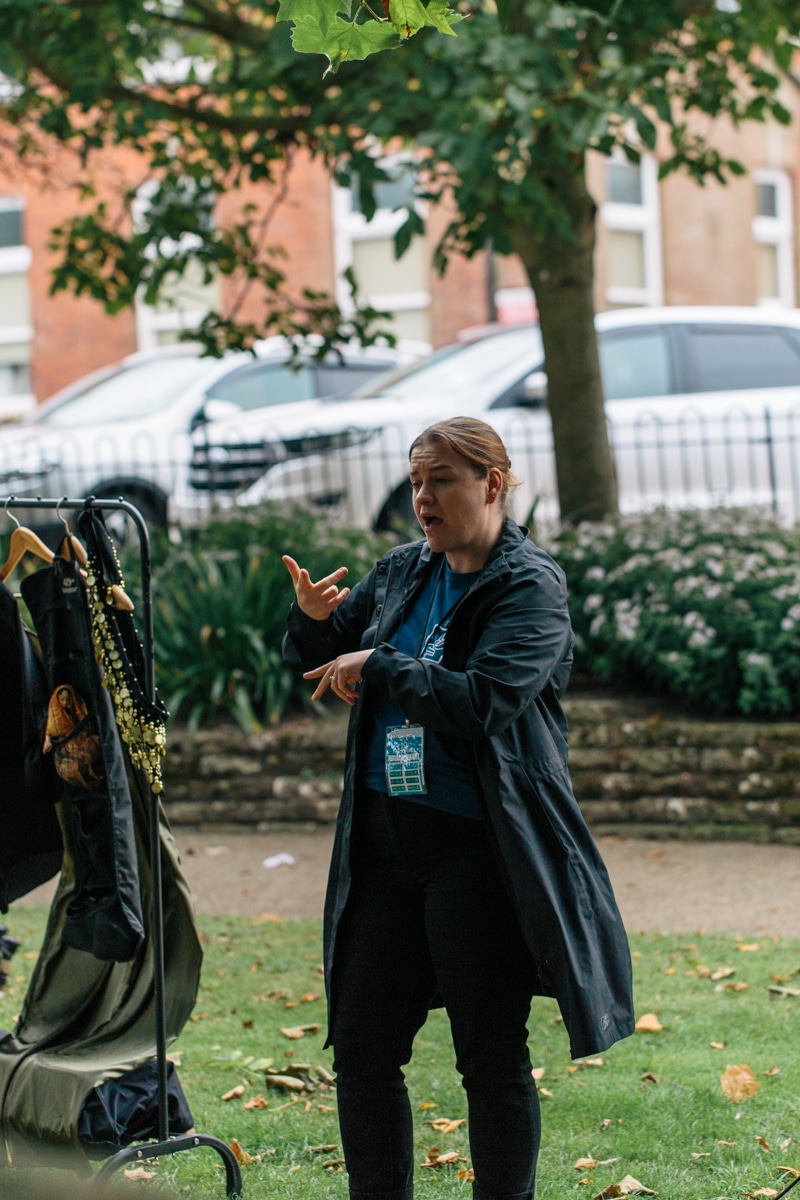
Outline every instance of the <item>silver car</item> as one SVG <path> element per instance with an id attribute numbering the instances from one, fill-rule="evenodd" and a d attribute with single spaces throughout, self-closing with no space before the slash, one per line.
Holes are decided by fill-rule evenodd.
<path id="1" fill-rule="evenodd" d="M 596 317 L 610 436 L 616 463 L 621 508 L 631 510 L 657 505 L 768 504 L 792 520 L 800 517 L 800 312 L 762 308 L 676 308 L 615 310 Z M 459 414 L 479 416 L 494 425 L 508 446 L 514 472 L 524 482 L 515 495 L 515 514 L 525 521 L 533 510 L 544 519 L 558 515 L 551 425 L 546 405 L 546 375 L 540 331 L 535 325 L 495 331 L 445 347 L 414 366 L 383 377 L 344 400 L 319 403 L 303 411 L 274 410 L 261 422 L 258 438 L 266 469 L 259 481 L 238 495 L 238 504 L 292 500 L 326 507 L 350 524 L 388 529 L 411 515 L 406 458 L 411 440 L 431 422 Z M 209 453 L 224 456 L 226 434 L 219 423 L 209 423 L 199 435 Z M 238 447 L 247 442 L 247 418 L 236 423 Z"/>

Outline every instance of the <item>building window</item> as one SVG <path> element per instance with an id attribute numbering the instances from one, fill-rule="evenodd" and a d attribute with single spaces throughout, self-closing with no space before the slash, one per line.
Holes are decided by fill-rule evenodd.
<path id="1" fill-rule="evenodd" d="M 756 214 L 751 225 L 756 243 L 756 293 L 758 302 L 792 307 L 796 304 L 793 253 L 792 187 L 788 176 L 784 171 L 762 169 L 754 172 Z"/>
<path id="2" fill-rule="evenodd" d="M 405 219 L 409 205 L 413 203 L 414 174 L 407 159 L 386 159 L 382 164 L 391 178 L 375 187 L 377 210 L 368 223 L 360 209 L 357 180 L 348 188 L 334 186 L 333 201 L 335 266 L 337 279 L 337 301 L 345 313 L 352 305 L 349 289 L 343 277 L 346 270 L 351 267 L 358 283 L 360 297 L 378 309 L 391 312 L 391 330 L 400 338 L 426 343 L 430 341 L 430 296 L 428 288 L 429 265 L 424 238 L 414 238 L 405 254 L 399 260 L 394 257 L 394 234 Z"/>
<path id="3" fill-rule="evenodd" d="M 605 298 L 612 305 L 657 305 L 663 303 L 663 277 L 657 163 L 651 156 L 643 155 L 639 163 L 632 163 L 620 156 L 609 159 L 606 164 L 606 200 L 601 209 L 601 219 L 606 231 Z"/>
<path id="4" fill-rule="evenodd" d="M 29 280 L 31 253 L 29 247 L 24 244 L 24 202 L 20 197 L 0 197 L 0 421 L 19 416 L 34 405 L 30 377 L 31 344 L 33 337 Z"/>

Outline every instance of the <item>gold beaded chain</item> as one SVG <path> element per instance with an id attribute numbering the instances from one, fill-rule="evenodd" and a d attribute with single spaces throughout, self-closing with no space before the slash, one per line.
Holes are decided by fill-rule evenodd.
<path id="1" fill-rule="evenodd" d="M 109 584 L 102 575 L 97 557 L 90 552 L 86 582 L 89 596 L 92 636 L 96 659 L 104 671 L 103 683 L 112 698 L 121 738 L 127 747 L 132 763 L 143 770 L 154 793 L 159 794 L 163 791 L 162 764 L 166 749 L 166 709 L 158 697 L 153 701 L 148 699 L 131 661 L 120 625 L 121 620 L 131 621 L 130 634 L 138 641 L 129 615 L 115 608 Z M 119 584 L 124 589 L 124 582 L 117 562 Z"/>

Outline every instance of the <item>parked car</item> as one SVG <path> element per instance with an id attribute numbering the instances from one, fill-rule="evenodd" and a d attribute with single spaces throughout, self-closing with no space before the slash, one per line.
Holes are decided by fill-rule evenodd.
<path id="1" fill-rule="evenodd" d="M 660 504 L 770 503 L 794 519 L 800 516 L 800 312 L 761 308 L 674 308 L 617 310 L 599 314 L 596 320 L 610 434 L 615 456 L 621 505 L 624 510 Z M 515 496 L 515 515 L 525 520 L 535 506 L 542 517 L 558 515 L 551 425 L 546 407 L 546 374 L 540 330 L 530 325 L 497 330 L 442 348 L 420 363 L 378 379 L 344 400 L 318 403 L 308 410 L 274 410 L 253 439 L 267 469 L 260 479 L 236 498 L 241 505 L 268 500 L 303 501 L 335 509 L 347 523 L 388 529 L 411 516 L 407 469 L 407 450 L 415 435 L 435 420 L 461 414 L 478 416 L 493 424 L 508 445 L 514 473 L 524 481 Z M 200 436 L 207 456 L 227 453 L 222 425 L 210 422 Z M 247 441 L 247 415 L 238 423 L 237 454 Z"/>
<path id="2" fill-rule="evenodd" d="M 22 496 L 122 496 L 136 504 L 148 522 L 166 523 L 173 495 L 188 470 L 192 432 L 209 421 L 245 412 L 255 415 L 275 405 L 306 409 L 319 396 L 350 391 L 376 374 L 418 356 L 415 348 L 401 351 L 352 349 L 318 363 L 306 355 L 295 368 L 289 361 L 289 349 L 280 338 L 259 344 L 256 354 L 234 353 L 219 359 L 201 357 L 197 346 L 178 345 L 132 356 L 113 366 L 92 374 L 63 390 L 18 424 L 0 428 L 0 490 Z"/>

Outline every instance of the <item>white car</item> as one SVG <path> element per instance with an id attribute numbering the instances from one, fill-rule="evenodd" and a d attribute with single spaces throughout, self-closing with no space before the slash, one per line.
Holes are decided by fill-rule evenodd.
<path id="1" fill-rule="evenodd" d="M 319 363 L 303 356 L 296 368 L 290 365 L 287 344 L 276 338 L 257 345 L 256 354 L 234 353 L 219 359 L 200 357 L 197 346 L 178 345 L 131 356 L 115 366 L 94 373 L 63 390 L 18 424 L 0 427 L 0 492 L 21 496 L 46 495 L 50 497 L 121 496 L 136 504 L 147 521 L 166 524 L 176 490 L 182 492 L 192 450 L 192 433 L 206 422 L 246 411 L 256 415 L 275 405 L 311 411 L 318 396 L 346 392 L 388 368 L 418 356 L 414 347 L 407 351 L 354 349 Z M 14 512 L 25 520 L 28 516 L 16 508 Z M 259 477 L 257 469 L 248 482 Z"/>
<path id="2" fill-rule="evenodd" d="M 675 308 L 612 310 L 596 318 L 611 440 L 615 456 L 621 507 L 630 510 L 654 505 L 769 504 L 791 519 L 800 518 L 800 312 L 761 308 Z M 259 450 L 267 468 L 259 481 L 236 497 L 239 504 L 292 500 L 330 507 L 348 524 L 388 529 L 411 516 L 407 469 L 409 446 L 414 437 L 433 421 L 461 414 L 482 417 L 496 428 L 508 447 L 514 472 L 524 482 L 514 497 L 515 515 L 525 521 L 533 509 L 542 517 L 557 516 L 556 483 L 541 336 L 537 326 L 507 328 L 445 347 L 416 365 L 378 380 L 343 400 L 317 403 L 312 410 L 276 410 L 269 415 L 270 434 Z M 227 453 L 221 425 L 211 422 L 199 435 L 206 458 Z M 238 453 L 247 441 L 246 417 L 238 429 Z"/>

